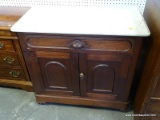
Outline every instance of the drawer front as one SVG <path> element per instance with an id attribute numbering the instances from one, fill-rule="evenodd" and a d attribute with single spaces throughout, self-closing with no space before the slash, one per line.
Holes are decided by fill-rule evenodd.
<path id="1" fill-rule="evenodd" d="M 22 70 L 20 69 L 8 69 L 4 68 L 2 69 L 1 67 L 0 72 L 0 78 L 3 79 L 18 79 L 16 80 L 20 79 L 24 79 L 24 75 Z"/>
<path id="2" fill-rule="evenodd" d="M 103 38 L 85 37 L 60 37 L 54 36 L 50 37 L 40 36 L 36 37 L 33 36 L 26 38 L 27 49 L 63 49 L 67 50 L 78 49 L 88 50 L 95 51 L 103 51 L 120 52 L 131 52 L 133 51 L 134 43 L 134 39 L 118 38 Z"/>
<path id="3" fill-rule="evenodd" d="M 11 36 L 11 32 L 9 31 L 0 30 L 0 36 Z"/>
<path id="4" fill-rule="evenodd" d="M 99 50 L 103 51 L 107 51 L 120 52 L 126 52 L 131 50 L 133 46 L 132 44 L 133 41 L 121 39 L 118 40 L 114 39 L 104 39 L 98 40 L 88 39 L 83 42 L 85 42 L 87 47 L 92 50 L 96 50 L 99 51 Z"/>
<path id="5" fill-rule="evenodd" d="M 18 39 L 17 35 L 15 35 L 17 34 L 8 30 L 0 30 L 0 38 L 7 39 Z"/>
<path id="6" fill-rule="evenodd" d="M 15 52 L 15 50 L 14 46 L 12 42 L 12 40 L 4 40 L 0 39 L 0 51 L 6 51 Z"/>
<path id="7" fill-rule="evenodd" d="M 15 67 L 20 67 L 19 60 L 17 55 L 10 54 L 8 53 L 9 54 L 4 54 L 0 53 L 0 66 L 4 66 Z"/>

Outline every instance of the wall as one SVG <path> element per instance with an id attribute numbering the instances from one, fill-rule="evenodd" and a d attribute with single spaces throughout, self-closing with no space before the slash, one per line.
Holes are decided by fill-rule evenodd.
<path id="1" fill-rule="evenodd" d="M 39 5 L 46 5 L 63 6 L 79 6 L 96 7 L 103 7 L 115 5 L 128 6 L 134 6 L 139 7 L 139 8 L 141 12 L 142 13 L 143 13 L 146 2 L 146 0 L 0 0 L 0 6 L 21 6 L 25 7 Z"/>

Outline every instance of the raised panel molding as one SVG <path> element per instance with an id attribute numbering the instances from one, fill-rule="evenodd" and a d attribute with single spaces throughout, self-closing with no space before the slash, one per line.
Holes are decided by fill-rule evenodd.
<path id="1" fill-rule="evenodd" d="M 102 92 L 106 93 L 108 92 L 112 92 L 115 79 L 115 73 L 114 69 L 112 69 L 109 65 L 105 64 L 100 64 L 98 65 L 97 65 L 93 68 L 91 73 L 91 77 L 93 81 L 92 82 L 92 91 L 95 92 Z"/>
<path id="2" fill-rule="evenodd" d="M 48 87 L 54 89 L 67 89 L 69 88 L 65 85 L 67 85 L 66 74 L 66 68 L 62 63 L 55 61 L 50 61 L 52 62 L 48 62 L 45 66 L 45 72 L 47 79 Z M 56 72 L 58 72 L 62 75 L 60 76 L 55 76 L 57 75 Z"/>

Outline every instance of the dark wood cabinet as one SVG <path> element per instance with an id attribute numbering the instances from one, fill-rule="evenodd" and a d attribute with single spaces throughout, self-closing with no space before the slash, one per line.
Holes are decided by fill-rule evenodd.
<path id="1" fill-rule="evenodd" d="M 41 103 L 48 102 L 58 103 L 79 105 L 90 106 L 107 107 L 125 110 L 130 100 L 128 99 L 133 76 L 136 64 L 140 50 L 142 42 L 142 38 L 138 37 L 125 37 L 103 36 L 93 36 L 85 35 L 83 36 L 73 35 L 39 34 L 23 33 L 18 33 L 18 34 L 25 59 L 26 60 L 30 75 L 35 88 L 37 102 Z"/>

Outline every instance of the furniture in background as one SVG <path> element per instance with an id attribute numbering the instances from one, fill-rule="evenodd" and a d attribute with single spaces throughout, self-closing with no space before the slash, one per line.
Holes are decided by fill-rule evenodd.
<path id="1" fill-rule="evenodd" d="M 156 117 L 152 116 L 138 116 L 134 118 L 137 120 L 159 120 L 160 118 L 160 13 L 159 15 L 160 9 L 160 1 L 158 0 L 148 0 L 146 6 L 144 13 L 144 16 L 147 23 L 149 27 L 151 32 L 151 36 L 148 40 L 149 43 L 151 40 L 152 44 L 150 50 L 149 55 L 146 62 L 139 86 L 138 91 L 137 89 L 137 94 L 135 98 L 134 108 L 135 114 L 154 114 L 158 115 Z"/>
<path id="2" fill-rule="evenodd" d="M 28 91 L 33 91 L 33 87 L 29 77 L 25 62 L 23 57 L 19 43 L 18 38 L 16 34 L 10 31 L 10 27 L 29 9 L 27 8 L 23 8 L 5 7 L 0 7 L 0 86 L 4 86 L 15 87 L 21 88 Z"/>

